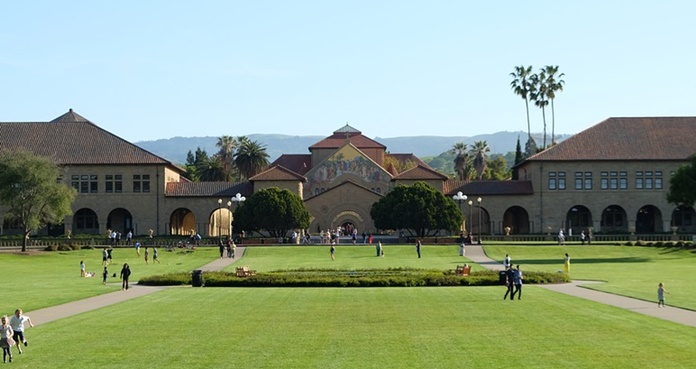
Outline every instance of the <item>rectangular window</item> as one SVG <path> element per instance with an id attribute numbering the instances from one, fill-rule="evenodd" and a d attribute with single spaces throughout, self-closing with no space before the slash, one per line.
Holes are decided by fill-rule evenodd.
<path id="1" fill-rule="evenodd" d="M 149 192 L 150 190 L 150 175 L 133 175 L 133 192 L 137 193 L 144 192 Z"/>
<path id="2" fill-rule="evenodd" d="M 643 184 L 643 178 L 636 178 L 636 189 L 643 189 L 644 185 Z"/>
<path id="3" fill-rule="evenodd" d="M 618 178 L 610 178 L 610 188 L 613 190 L 618 189 Z"/>
<path id="4" fill-rule="evenodd" d="M 600 183 L 600 188 L 603 190 L 607 190 L 608 188 L 608 178 L 601 178 Z"/>
<path id="5" fill-rule="evenodd" d="M 583 188 L 583 179 L 581 178 L 576 178 L 575 181 L 575 189 L 578 190 L 582 190 Z"/>
<path id="6" fill-rule="evenodd" d="M 619 179 L 619 188 L 623 190 L 627 189 L 628 185 L 627 187 L 628 179 L 623 177 L 622 177 L 620 178 Z"/>
<path id="7" fill-rule="evenodd" d="M 71 180 L 70 185 L 74 188 L 80 193 L 98 193 L 98 175 L 71 175 Z"/>
<path id="8" fill-rule="evenodd" d="M 114 192 L 118 193 L 122 192 L 122 175 L 105 175 L 105 192 L 109 193 L 113 193 Z"/>
<path id="9" fill-rule="evenodd" d="M 556 190 L 557 188 L 557 179 L 555 178 L 549 178 L 549 180 L 548 184 L 549 190 Z"/>
<path id="10" fill-rule="evenodd" d="M 645 178 L 645 189 L 653 189 L 653 178 Z"/>
<path id="11" fill-rule="evenodd" d="M 585 180 L 585 184 L 584 185 L 586 190 L 591 190 L 592 188 L 592 178 L 587 178 L 586 176 Z"/>
<path id="12" fill-rule="evenodd" d="M 608 177 L 608 172 L 604 171 L 600 172 L 601 177 Z"/>
<path id="13" fill-rule="evenodd" d="M 655 189 L 662 189 L 663 187 L 662 178 L 655 178 L 655 184 L 654 182 Z"/>
<path id="14" fill-rule="evenodd" d="M 561 190 L 565 190 L 566 188 L 566 178 L 559 178 L 558 181 L 558 189 Z"/>

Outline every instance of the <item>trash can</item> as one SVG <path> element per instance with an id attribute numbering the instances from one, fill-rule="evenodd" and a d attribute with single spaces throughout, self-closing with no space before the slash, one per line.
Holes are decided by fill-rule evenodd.
<path id="1" fill-rule="evenodd" d="M 203 282 L 203 277 L 202 270 L 193 270 L 192 275 L 192 287 L 203 287 L 204 283 Z"/>
<path id="2" fill-rule="evenodd" d="M 500 284 L 505 285 L 506 283 L 506 271 L 499 271 L 499 280 Z"/>

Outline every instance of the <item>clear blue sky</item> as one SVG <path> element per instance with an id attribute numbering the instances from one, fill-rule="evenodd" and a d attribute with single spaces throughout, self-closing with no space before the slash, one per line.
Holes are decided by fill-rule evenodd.
<path id="1" fill-rule="evenodd" d="M 327 135 L 347 122 L 372 138 L 422 135 L 464 136 L 501 131 L 526 131 L 524 102 L 510 90 L 511 73 L 515 65 L 559 65 L 567 84 L 556 100 L 556 133 L 575 133 L 613 116 L 696 116 L 695 2 L 685 1 L 217 1 L 4 1 L 0 26 L 0 121 L 49 121 L 71 108 L 103 128 L 131 141 L 186 136 L 248 135 L 260 132 L 299 135 Z M 542 132 L 541 112 L 532 108 L 532 131 Z"/>

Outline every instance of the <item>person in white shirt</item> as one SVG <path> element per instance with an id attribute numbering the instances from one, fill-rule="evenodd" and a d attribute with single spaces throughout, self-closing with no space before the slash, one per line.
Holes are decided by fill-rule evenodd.
<path id="1" fill-rule="evenodd" d="M 29 317 L 24 315 L 22 309 L 16 309 L 15 314 L 10 318 L 9 323 L 13 330 L 13 338 L 17 345 L 18 350 L 20 355 L 22 353 L 21 344 L 28 345 L 27 339 L 24 335 L 25 324 L 29 324 L 30 327 L 34 327 L 33 323 Z"/>

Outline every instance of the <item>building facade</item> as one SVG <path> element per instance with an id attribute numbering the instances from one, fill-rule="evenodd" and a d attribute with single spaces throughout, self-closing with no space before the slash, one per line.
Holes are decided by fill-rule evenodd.
<path id="1" fill-rule="evenodd" d="M 696 233 L 696 214 L 691 206 L 673 206 L 666 201 L 671 175 L 681 166 L 687 164 L 696 151 L 688 138 L 696 136 L 696 118 L 610 118 L 528 159 L 517 166 L 519 180 L 497 181 L 458 181 L 437 172 L 412 154 L 389 153 L 385 146 L 363 135 L 359 130 L 346 125 L 308 148 L 309 154 L 285 154 L 273 162 L 268 169 L 244 182 L 190 182 L 177 165 L 109 133 L 72 110 L 49 122 L 0 123 L 0 149 L 25 149 L 53 159 L 63 171 L 60 180 L 79 191 L 71 214 L 62 223 L 41 232 L 53 234 L 106 234 L 108 229 L 135 234 L 225 236 L 233 233 L 232 211 L 240 202 L 231 200 L 237 193 L 247 197 L 264 188 L 276 187 L 298 193 L 311 215 L 310 233 L 339 228 L 377 233 L 370 215 L 370 206 L 396 186 L 424 181 L 448 196 L 461 192 L 468 198 L 458 203 L 466 219 L 465 229 L 476 234 L 503 234 L 508 228 L 511 234 L 547 234 L 562 229 L 576 234 L 590 228 L 596 233 L 662 233 L 674 230 L 684 233 Z M 3 222 L 0 235 L 16 232 L 11 223 Z"/>

